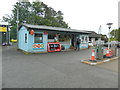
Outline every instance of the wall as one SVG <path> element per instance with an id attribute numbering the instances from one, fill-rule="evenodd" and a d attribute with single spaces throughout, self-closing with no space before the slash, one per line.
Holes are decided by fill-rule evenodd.
<path id="1" fill-rule="evenodd" d="M 93 45 L 97 45 L 96 44 L 95 38 L 91 38 L 91 41 Z"/>
<path id="2" fill-rule="evenodd" d="M 25 43 L 25 34 L 27 34 L 27 38 L 29 34 L 28 30 L 27 32 L 27 27 L 26 29 L 23 25 L 18 32 L 18 47 L 23 50 L 26 51 L 28 51 L 28 42 L 29 38 L 28 37 L 27 39 L 27 43 Z"/>
<path id="3" fill-rule="evenodd" d="M 29 52 L 33 53 L 36 52 L 47 52 L 47 41 L 48 35 L 44 35 L 44 32 L 40 32 L 38 31 L 34 33 L 40 33 L 43 34 L 43 43 L 34 43 L 34 35 L 36 34 L 32 35 L 29 35 L 29 41 L 28 48 L 29 46 L 28 51 Z M 38 44 L 41 48 L 35 48 L 33 47 L 37 45 L 38 47 Z M 41 47 L 41 46 L 42 46 L 43 47 Z"/>
<path id="4" fill-rule="evenodd" d="M 81 40 L 80 48 L 82 49 L 87 48 L 88 48 L 88 44 L 89 38 L 88 34 L 80 34 L 79 37 Z M 84 37 L 84 38 L 83 39 L 83 37 Z"/>
<path id="5" fill-rule="evenodd" d="M 87 34 L 82 34 L 78 35 L 78 38 L 82 39 L 81 40 L 80 48 L 82 49 L 87 48 L 88 48 L 88 44 L 89 38 Z M 60 42 L 62 46 L 63 45 L 65 48 L 65 49 L 69 49 L 71 45 L 71 40 L 70 38 L 70 42 Z M 87 41 L 85 40 L 86 38 L 87 36 Z M 84 37 L 83 41 L 82 38 L 82 37 Z"/>
<path id="6" fill-rule="evenodd" d="M 71 39 L 67 42 L 60 42 L 62 46 L 63 45 L 65 48 L 65 49 L 69 49 L 71 45 Z"/>
<path id="7" fill-rule="evenodd" d="M 48 34 L 45 34 L 44 31 L 39 30 L 41 31 L 34 30 L 35 32 L 35 33 L 39 33 L 43 34 L 43 43 L 34 43 L 34 38 L 35 34 L 34 35 L 30 35 L 29 32 L 30 31 L 26 31 L 28 30 L 23 26 L 19 31 L 19 48 L 25 51 L 33 53 L 36 52 L 47 52 L 47 46 L 48 38 Z M 87 43 L 88 39 L 88 35 L 86 34 L 80 34 L 79 37 L 81 40 L 83 35 L 84 36 L 83 40 L 80 45 L 80 48 L 88 48 L 88 41 Z M 71 45 L 71 39 L 67 42 L 60 42 L 62 46 L 63 45 L 65 48 L 65 49 L 69 49 Z M 25 33 L 27 33 L 27 38 L 28 36 L 27 40 L 27 43 L 25 43 Z M 86 42 L 86 38 L 87 36 L 87 40 Z"/>
<path id="8" fill-rule="evenodd" d="M 81 49 L 88 48 L 88 43 L 81 43 L 80 46 Z"/>

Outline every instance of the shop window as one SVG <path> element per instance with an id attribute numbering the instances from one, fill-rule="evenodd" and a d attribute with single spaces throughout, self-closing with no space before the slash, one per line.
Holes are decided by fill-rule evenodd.
<path id="1" fill-rule="evenodd" d="M 54 39 L 54 35 L 48 35 L 48 39 Z"/>
<path id="2" fill-rule="evenodd" d="M 84 42 L 84 36 L 82 36 L 82 42 Z"/>
<path id="3" fill-rule="evenodd" d="M 25 43 L 27 43 L 27 34 L 25 34 Z"/>
<path id="4" fill-rule="evenodd" d="M 70 43 L 70 35 L 60 35 L 59 38 L 60 43 L 61 42 L 65 42 Z"/>
<path id="5" fill-rule="evenodd" d="M 88 37 L 86 35 L 85 41 L 88 42 Z"/>
<path id="6" fill-rule="evenodd" d="M 34 39 L 34 43 L 43 43 L 43 34 L 39 33 L 35 33 Z"/>

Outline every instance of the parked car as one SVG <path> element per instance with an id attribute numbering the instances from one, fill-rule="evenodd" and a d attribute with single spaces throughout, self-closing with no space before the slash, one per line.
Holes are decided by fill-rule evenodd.
<path id="1" fill-rule="evenodd" d="M 120 42 L 118 42 L 117 47 L 120 48 Z"/>
<path id="2" fill-rule="evenodd" d="M 3 41 L 2 46 L 6 46 L 7 44 L 8 43 L 4 42 Z"/>
<path id="3" fill-rule="evenodd" d="M 17 41 L 18 40 L 12 39 L 11 38 L 11 42 L 16 43 Z"/>
<path id="4" fill-rule="evenodd" d="M 109 42 L 111 48 L 111 46 L 113 46 L 120 47 L 120 42 Z M 108 42 L 103 45 L 106 47 L 108 47 Z"/>
<path id="5" fill-rule="evenodd" d="M 93 46 L 92 42 L 89 41 L 88 44 L 89 47 L 92 47 Z"/>
<path id="6" fill-rule="evenodd" d="M 2 46 L 11 46 L 13 44 L 11 42 L 7 43 L 8 42 L 4 42 L 3 41 Z"/>

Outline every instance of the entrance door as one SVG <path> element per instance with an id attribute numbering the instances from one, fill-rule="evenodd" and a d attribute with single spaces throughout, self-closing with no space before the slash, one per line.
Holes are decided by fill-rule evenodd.
<path id="1" fill-rule="evenodd" d="M 74 34 L 72 34 L 71 44 L 74 48 L 76 45 L 76 35 Z"/>

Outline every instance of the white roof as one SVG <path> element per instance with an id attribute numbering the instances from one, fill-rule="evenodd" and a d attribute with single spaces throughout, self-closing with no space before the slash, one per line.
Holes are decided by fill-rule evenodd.
<path id="1" fill-rule="evenodd" d="M 0 22 L 0 25 L 9 25 L 8 22 Z"/>
<path id="2" fill-rule="evenodd" d="M 75 32 L 88 34 L 91 33 L 85 30 L 79 30 L 66 28 L 54 27 L 50 26 L 38 25 L 24 24 L 23 25 L 29 28 L 43 29 L 49 30 L 60 31 L 73 32 Z"/>

